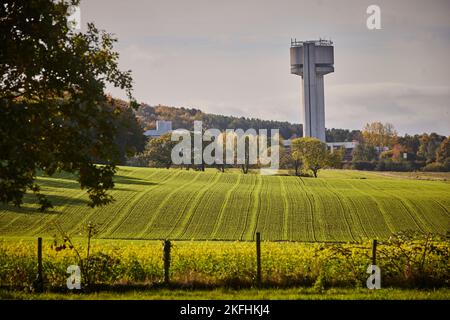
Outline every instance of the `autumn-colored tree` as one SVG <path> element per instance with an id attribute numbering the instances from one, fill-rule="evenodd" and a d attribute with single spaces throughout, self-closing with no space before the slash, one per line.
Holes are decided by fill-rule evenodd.
<path id="1" fill-rule="evenodd" d="M 404 154 L 406 154 L 408 158 L 408 148 L 405 146 L 399 143 L 396 143 L 392 148 L 390 151 L 391 157 L 389 158 L 392 158 L 394 160 L 400 161 L 404 159 Z"/>
<path id="2" fill-rule="evenodd" d="M 229 129 L 242 129 L 245 131 L 251 128 L 256 130 L 263 129 L 271 130 L 272 129 L 279 129 L 280 136 L 286 139 L 296 136 L 301 136 L 303 128 L 301 124 L 294 124 L 283 121 L 263 120 L 255 118 L 250 118 L 229 116 L 205 113 L 198 109 L 181 107 L 179 108 L 159 105 L 153 106 L 142 104 L 136 112 L 137 116 L 144 125 L 144 129 L 150 129 L 154 127 L 156 120 L 172 120 L 172 128 L 183 128 L 189 130 L 193 130 L 193 122 L 196 120 L 202 120 L 204 129 L 216 128 L 222 131 Z"/>
<path id="3" fill-rule="evenodd" d="M 430 133 L 432 134 L 425 134 L 421 135 L 420 140 L 420 144 L 419 149 L 417 154 L 421 157 L 425 159 L 428 163 L 434 162 L 436 159 L 437 152 L 442 142 L 444 141 L 445 137 L 439 135 L 435 133 Z"/>
<path id="4" fill-rule="evenodd" d="M 437 162 L 444 163 L 450 161 L 450 136 L 443 140 L 438 149 L 436 153 L 436 160 Z"/>
<path id="5" fill-rule="evenodd" d="M 150 166 L 159 167 L 164 167 L 168 169 L 170 168 L 172 164 L 171 153 L 173 148 L 177 142 L 171 140 L 171 133 L 167 133 L 159 137 L 151 138 L 147 144 L 142 156 Z"/>
<path id="6" fill-rule="evenodd" d="M 383 148 L 386 147 L 391 148 L 395 144 L 397 137 L 397 133 L 393 125 L 389 123 L 374 122 L 372 123 L 367 123 L 364 128 L 362 132 L 362 136 L 365 144 L 373 146 L 378 148 L 378 152 L 383 151 Z"/>

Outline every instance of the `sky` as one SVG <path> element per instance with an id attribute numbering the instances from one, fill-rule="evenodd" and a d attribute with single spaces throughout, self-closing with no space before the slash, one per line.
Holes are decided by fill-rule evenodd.
<path id="1" fill-rule="evenodd" d="M 394 0 L 383 1 L 371 0 L 290 1 L 286 0 L 178 0 L 83 0 L 81 4 L 81 22 L 83 31 L 87 22 L 94 22 L 96 26 L 116 35 L 118 42 L 115 47 L 120 55 L 120 69 L 132 71 L 134 82 L 134 94 L 138 101 L 153 105 L 161 104 L 171 106 L 197 108 L 210 113 L 303 123 L 301 103 L 302 96 L 301 77 L 290 74 L 289 48 L 291 37 L 299 40 L 330 39 L 334 42 L 335 72 L 325 76 L 325 108 L 327 128 L 361 129 L 365 123 L 377 121 L 392 123 L 400 134 L 412 134 L 430 132 L 450 136 L 450 1 Z M 381 30 L 369 30 L 366 25 L 367 6 L 377 4 L 381 10 Z M 110 86 L 107 90 L 117 98 L 125 98 L 125 93 Z"/>

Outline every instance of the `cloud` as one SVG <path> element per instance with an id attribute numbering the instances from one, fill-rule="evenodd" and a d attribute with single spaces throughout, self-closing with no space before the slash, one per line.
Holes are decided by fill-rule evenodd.
<path id="1" fill-rule="evenodd" d="M 397 83 L 370 83 L 368 84 L 350 84 L 329 86 L 327 93 L 326 108 L 328 127 L 343 127 L 360 128 L 366 123 L 376 121 L 391 122 L 402 133 L 419 133 L 423 131 L 434 131 L 446 135 L 450 135 L 450 87 L 444 86 L 426 86 Z"/>
<path id="2" fill-rule="evenodd" d="M 140 63 L 144 63 L 148 64 L 157 62 L 162 56 L 154 53 L 150 49 L 134 44 L 125 47 L 120 51 L 121 59 L 123 60 L 122 63 L 128 63 L 133 64 Z"/>
<path id="3" fill-rule="evenodd" d="M 301 78 L 289 73 L 289 38 L 306 39 L 330 36 L 335 44 L 335 72 L 325 77 L 326 126 L 331 127 L 358 129 L 369 121 L 390 121 L 401 132 L 415 133 L 437 131 L 442 134 L 450 134 L 449 98 L 450 66 L 447 56 L 450 49 L 450 20 L 448 16 L 450 5 L 448 0 L 425 2 L 418 0 L 378 0 L 382 16 L 382 30 L 368 31 L 365 22 L 367 5 L 374 3 L 370 0 L 277 1 L 239 0 L 221 1 L 195 0 L 190 1 L 136 0 L 131 4 L 123 1 L 98 0 L 82 2 L 83 21 L 94 21 L 100 27 L 117 34 L 121 68 L 132 70 L 136 98 L 147 103 L 200 108 L 206 112 L 296 122 L 302 122 L 301 107 Z M 120 90 L 109 88 L 115 96 L 124 97 Z"/>

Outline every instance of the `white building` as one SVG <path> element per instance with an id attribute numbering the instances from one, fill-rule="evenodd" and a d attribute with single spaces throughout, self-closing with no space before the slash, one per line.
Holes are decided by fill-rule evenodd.
<path id="1" fill-rule="evenodd" d="M 358 144 L 358 141 L 354 141 L 350 142 L 330 142 L 326 143 L 327 147 L 330 151 L 332 154 L 334 150 L 343 150 L 343 160 L 346 161 L 351 161 L 352 159 L 352 155 L 353 151 Z"/>
<path id="2" fill-rule="evenodd" d="M 148 130 L 144 132 L 144 135 L 151 138 L 159 137 L 164 134 L 167 133 L 172 132 L 172 122 L 170 121 L 157 120 L 156 123 L 156 130 Z"/>
<path id="3" fill-rule="evenodd" d="M 356 146 L 358 143 L 357 141 L 353 141 L 351 142 L 327 142 L 326 144 L 329 150 L 332 152 L 335 150 L 343 149 L 346 150 L 350 149 L 353 150 Z"/>
<path id="4" fill-rule="evenodd" d="M 354 148 L 358 145 L 358 141 L 354 141 L 350 142 L 330 142 L 326 143 L 327 147 L 327 148 L 331 153 L 335 150 L 343 150 L 343 160 L 347 161 L 351 161 L 352 159 L 352 153 Z M 287 139 L 283 141 L 283 144 L 286 149 L 291 149 L 292 145 L 292 141 L 291 139 Z"/>

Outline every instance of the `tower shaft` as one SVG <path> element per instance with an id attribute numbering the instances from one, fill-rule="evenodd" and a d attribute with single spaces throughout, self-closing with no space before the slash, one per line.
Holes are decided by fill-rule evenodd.
<path id="1" fill-rule="evenodd" d="M 291 73 L 302 76 L 303 102 L 303 113 L 304 117 L 303 136 L 317 138 L 325 142 L 326 138 L 325 133 L 325 117 L 324 94 L 324 82 L 323 75 L 334 71 L 334 64 L 333 47 L 331 42 L 319 41 L 292 42 L 290 51 L 291 63 Z"/>

